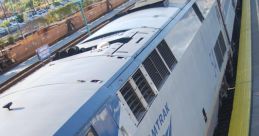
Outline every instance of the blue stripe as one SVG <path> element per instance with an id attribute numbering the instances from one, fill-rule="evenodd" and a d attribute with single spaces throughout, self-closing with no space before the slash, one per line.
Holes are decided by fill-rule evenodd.
<path id="1" fill-rule="evenodd" d="M 98 110 L 98 108 L 102 107 L 106 99 L 108 99 L 109 94 L 109 90 L 107 88 L 103 88 L 101 92 L 102 92 L 102 94 L 100 93 L 95 94 L 94 97 L 93 97 L 78 110 L 63 126 L 55 133 L 55 136 L 74 135 L 80 133 L 80 129 L 81 131 L 87 124 L 90 120 L 96 113 Z"/>
<path id="2" fill-rule="evenodd" d="M 166 136 L 172 136 L 172 125 L 171 116 L 170 118 L 170 123 L 165 134 L 163 135 Z"/>

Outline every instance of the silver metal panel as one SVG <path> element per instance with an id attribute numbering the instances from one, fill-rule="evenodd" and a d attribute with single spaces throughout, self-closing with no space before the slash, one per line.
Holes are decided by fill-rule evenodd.
<path id="1" fill-rule="evenodd" d="M 116 56 L 124 56 L 128 57 L 130 56 L 134 56 L 142 49 L 146 46 L 147 46 L 148 41 L 150 41 L 154 36 L 154 34 L 156 34 L 158 30 L 159 29 L 147 28 L 140 28 L 135 30 L 137 31 L 137 32 L 128 43 L 125 44 L 115 52 L 114 53 L 113 55 Z"/>
<path id="2" fill-rule="evenodd" d="M 169 8 L 154 8 L 138 11 L 122 17 L 110 23 L 98 31 L 88 38 L 89 39 L 90 39 L 97 36 L 108 33 L 121 30 L 125 30 L 129 29 L 145 27 L 158 28 L 158 29 L 162 27 L 166 22 L 170 21 L 170 18 L 174 17 L 179 10 L 179 8 L 171 7 L 167 7 Z"/>
<path id="3" fill-rule="evenodd" d="M 138 8 L 141 7 L 152 4 L 160 2 L 163 2 L 165 0 L 147 0 L 149 1 L 145 0 L 139 0 L 139 2 L 138 0 L 132 9 Z"/>
<path id="4" fill-rule="evenodd" d="M 12 108 L 16 110 L 9 111 L 6 109 L 0 108 L 0 119 L 2 123 L 0 123 L 0 135 L 16 135 L 18 131 L 20 135 L 53 135 L 56 130 L 63 124 L 89 99 L 114 75 L 110 73 L 115 73 L 130 59 L 120 59 L 113 57 L 100 56 L 90 57 L 79 57 L 83 55 L 73 57 L 50 63 L 50 64 L 42 68 L 25 79 L 0 96 L 0 101 L 1 105 L 13 102 Z M 96 83 L 91 82 L 91 80 L 99 80 L 102 82 Z M 28 129 L 24 129 L 23 127 L 25 123 Z M 13 130 L 15 127 L 15 131 L 4 131 L 7 130 Z"/>
<path id="5" fill-rule="evenodd" d="M 166 42 L 168 43 L 174 54 L 177 59 L 179 61 L 184 54 L 186 50 L 189 46 L 197 32 L 202 24 L 195 13 L 193 9 L 191 8 L 185 15 L 185 16 L 181 18 L 177 24 L 172 28 L 170 32 L 165 38 Z"/>

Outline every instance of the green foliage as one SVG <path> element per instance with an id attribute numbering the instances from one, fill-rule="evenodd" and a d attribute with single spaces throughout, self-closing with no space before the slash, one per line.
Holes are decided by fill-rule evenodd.
<path id="1" fill-rule="evenodd" d="M 31 0 L 29 0 L 25 2 L 25 7 L 26 7 L 28 8 L 33 7 L 33 1 Z"/>
<path id="2" fill-rule="evenodd" d="M 88 6 L 92 4 L 97 1 L 101 1 L 99 0 L 83 0 L 84 2 L 84 7 Z"/>
<path id="3" fill-rule="evenodd" d="M 6 44 L 4 40 L 2 39 L 0 39 L 0 47 L 4 47 Z"/>
<path id="4" fill-rule="evenodd" d="M 33 3 L 35 7 L 39 6 L 45 2 L 44 0 L 33 0 Z"/>
<path id="5" fill-rule="evenodd" d="M 103 0 L 82 0 L 84 1 L 84 5 L 85 7 L 90 5 L 94 3 L 102 1 Z"/>
<path id="6" fill-rule="evenodd" d="M 4 20 L 0 25 L 1 27 L 5 27 L 5 28 L 9 26 L 10 25 L 10 21 L 6 20 Z"/>
<path id="7" fill-rule="evenodd" d="M 20 1 L 14 0 L 15 1 L 8 0 L 4 0 L 5 5 L 8 11 L 11 12 L 17 12 L 19 13 L 33 10 L 34 11 L 36 10 L 38 6 L 42 6 L 43 4 L 47 5 L 47 4 L 51 3 L 55 6 L 59 6 L 61 5 L 61 1 L 64 1 L 62 0 L 18 0 Z M 51 11 L 51 13 L 48 13 L 47 17 L 45 17 L 48 23 L 52 23 L 56 21 L 59 21 L 65 17 L 79 10 L 79 5 L 78 5 L 74 3 L 69 3 L 64 6 L 60 8 L 55 10 L 56 11 Z M 91 4 L 95 2 L 102 1 L 100 0 L 81 0 L 84 2 L 83 7 L 89 6 Z M 22 21 L 26 20 L 27 16 L 25 14 L 23 18 L 21 14 L 17 19 L 18 19 L 18 22 L 22 22 Z M 76 1 L 78 0 L 74 0 Z"/>
<path id="8" fill-rule="evenodd" d="M 14 37 L 13 36 L 9 36 L 8 39 L 8 44 L 14 44 Z"/>
<path id="9" fill-rule="evenodd" d="M 53 4 L 55 6 L 60 6 L 62 4 L 59 2 L 54 1 Z"/>
<path id="10" fill-rule="evenodd" d="M 79 9 L 80 8 L 75 5 L 71 3 L 68 4 L 63 7 L 59 8 L 56 10 L 49 12 L 45 17 L 45 18 L 49 24 L 54 22 L 59 21 L 75 12 L 79 10 Z"/>
<path id="11" fill-rule="evenodd" d="M 20 23 L 24 22 L 24 18 L 22 14 L 18 14 L 16 18 L 19 23 Z"/>

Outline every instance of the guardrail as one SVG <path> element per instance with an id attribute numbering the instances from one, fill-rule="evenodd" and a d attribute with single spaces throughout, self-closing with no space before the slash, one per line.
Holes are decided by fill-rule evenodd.
<path id="1" fill-rule="evenodd" d="M 236 82 L 235 93 L 234 97 L 233 108 L 231 118 L 229 131 L 228 135 L 231 136 L 249 136 L 250 122 L 251 100 L 251 88 L 251 62 L 252 64 L 251 57 L 251 9 L 250 0 L 243 0 L 242 11 L 241 27 L 240 40 L 237 69 Z"/>

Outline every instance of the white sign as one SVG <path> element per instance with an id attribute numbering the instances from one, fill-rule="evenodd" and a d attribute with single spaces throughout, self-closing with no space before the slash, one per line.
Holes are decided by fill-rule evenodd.
<path id="1" fill-rule="evenodd" d="M 40 61 L 41 59 L 41 61 L 46 59 L 51 55 L 49 46 L 47 45 L 43 45 L 43 46 L 37 49 L 36 50 L 37 55 L 39 59 Z"/>

